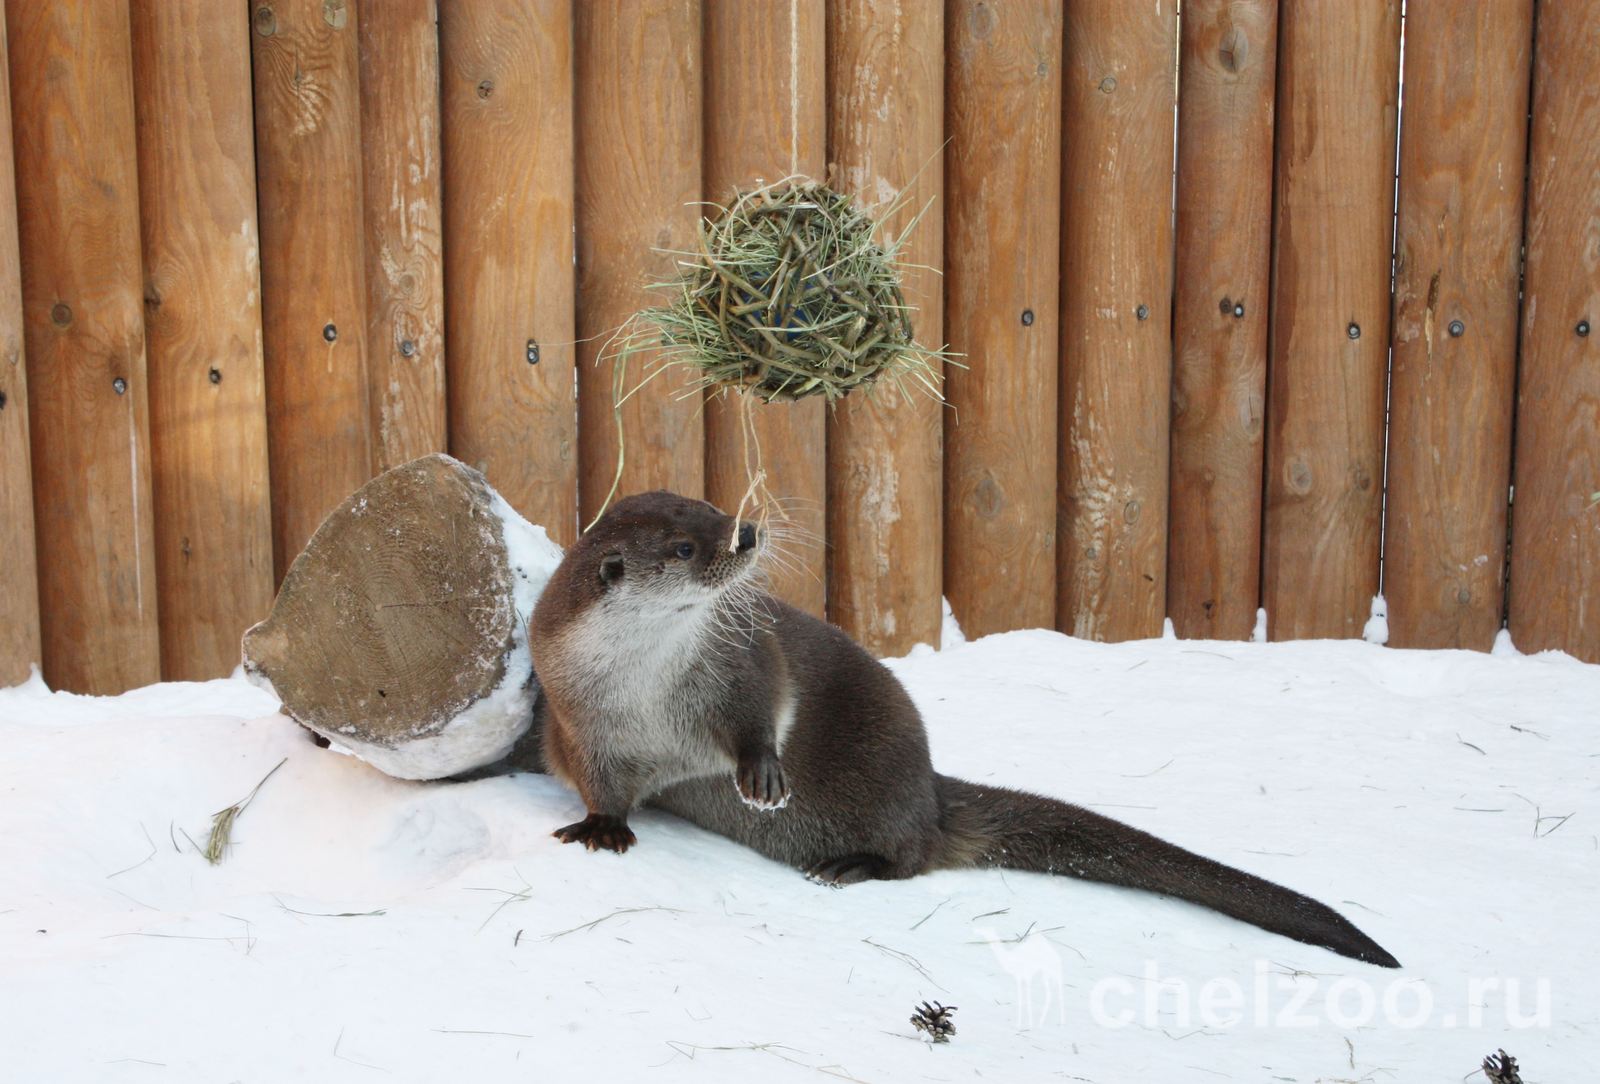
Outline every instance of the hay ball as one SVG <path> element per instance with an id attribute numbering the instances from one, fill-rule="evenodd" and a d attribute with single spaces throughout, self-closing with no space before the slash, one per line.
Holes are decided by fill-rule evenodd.
<path id="1" fill-rule="evenodd" d="M 883 246 L 874 239 L 874 222 L 847 196 L 815 181 L 787 181 L 738 193 L 729 205 L 701 223 L 699 252 L 682 255 L 683 275 L 670 285 L 671 301 L 645 315 L 660 330 L 667 357 L 698 369 L 705 386 L 746 390 L 766 401 L 799 399 L 821 394 L 831 401 L 885 378 L 915 377 L 929 386 L 930 359 L 938 355 L 916 344 L 895 258 L 898 245 Z"/>

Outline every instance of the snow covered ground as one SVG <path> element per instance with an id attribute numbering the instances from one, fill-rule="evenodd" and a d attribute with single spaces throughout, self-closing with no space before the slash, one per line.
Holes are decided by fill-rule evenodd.
<path id="1" fill-rule="evenodd" d="M 1564 657 L 1401 652 L 1359 642 L 1256 644 L 1162 641 L 1102 645 L 1022 631 L 892 662 L 924 711 L 942 770 L 1067 797 L 1319 897 L 1339 908 L 1405 962 L 1399 973 L 1358 965 L 1178 902 L 1036 874 L 960 872 L 833 891 L 660 813 L 636 817 L 640 846 L 622 858 L 559 845 L 548 833 L 581 813 L 575 798 L 549 779 L 524 775 L 462 784 L 403 783 L 313 744 L 243 680 L 156 686 L 105 700 L 50 693 L 39 683 L 0 692 L 0 1079 L 20 1081 L 715 1080 L 1462 1081 L 1498 1046 L 1518 1057 L 1528 1084 L 1591 1079 L 1600 1049 L 1600 669 Z M 233 847 L 216 867 L 199 857 L 213 812 L 237 801 L 286 757 L 233 827 Z M 960 1006 L 951 1044 L 929 1046 L 907 1021 L 923 998 Z"/>

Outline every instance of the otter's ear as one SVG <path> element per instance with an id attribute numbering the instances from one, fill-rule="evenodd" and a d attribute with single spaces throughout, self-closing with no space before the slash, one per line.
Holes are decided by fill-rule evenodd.
<path id="1" fill-rule="evenodd" d="M 613 553 L 602 558 L 599 568 L 599 577 L 602 583 L 609 585 L 621 579 L 624 573 L 624 559 L 621 554 Z"/>

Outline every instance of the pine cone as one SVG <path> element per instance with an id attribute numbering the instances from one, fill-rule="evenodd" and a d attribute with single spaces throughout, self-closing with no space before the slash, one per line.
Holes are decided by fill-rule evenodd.
<path id="1" fill-rule="evenodd" d="M 1482 1068 L 1490 1084 L 1523 1084 L 1516 1059 L 1500 1049 L 1497 1054 L 1485 1057 Z"/>
<path id="2" fill-rule="evenodd" d="M 919 1030 L 927 1032 L 933 1043 L 947 1043 L 957 1030 L 950 1015 L 957 1011 L 956 1005 L 947 1007 L 937 1002 L 931 1003 L 924 1001 L 910 1018 L 910 1022 Z"/>

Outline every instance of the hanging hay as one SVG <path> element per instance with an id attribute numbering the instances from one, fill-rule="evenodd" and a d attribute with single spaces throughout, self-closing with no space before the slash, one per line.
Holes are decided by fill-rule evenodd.
<path id="1" fill-rule="evenodd" d="M 621 355 L 661 345 L 663 364 L 692 366 L 702 387 L 746 391 L 769 403 L 822 395 L 831 402 L 883 379 L 911 379 L 939 399 L 937 370 L 932 362 L 944 355 L 916 343 L 895 260 L 902 240 L 883 246 L 874 239 L 874 222 L 848 197 L 818 182 L 793 179 L 738 193 L 730 204 L 700 223 L 698 252 L 680 254 L 681 277 L 658 286 L 672 295 L 665 305 L 642 312 L 625 334 Z"/>
<path id="2" fill-rule="evenodd" d="M 689 373 L 685 395 L 737 393 L 741 401 L 741 429 L 749 487 L 734 512 L 736 524 L 752 500 L 766 517 L 772 505 L 751 406 L 754 401 L 792 401 L 820 394 L 830 403 L 887 379 L 903 392 L 919 391 L 942 403 L 940 362 L 958 364 L 945 349 L 930 349 L 917 343 L 900 282 L 899 252 L 922 216 L 915 214 L 896 240 L 886 245 L 874 239 L 875 222 L 847 196 L 813 180 L 791 178 L 736 194 L 731 202 L 700 221 L 697 251 L 676 253 L 680 275 L 650 287 L 666 294 L 665 304 L 637 312 L 614 333 L 598 357 L 613 364 L 613 413 L 619 441 L 615 477 L 595 520 L 609 507 L 623 476 L 626 452 L 621 407 L 647 383 L 676 368 Z M 644 375 L 630 379 L 629 361 L 644 355 Z M 902 208 L 898 201 L 882 211 L 886 218 Z"/>

